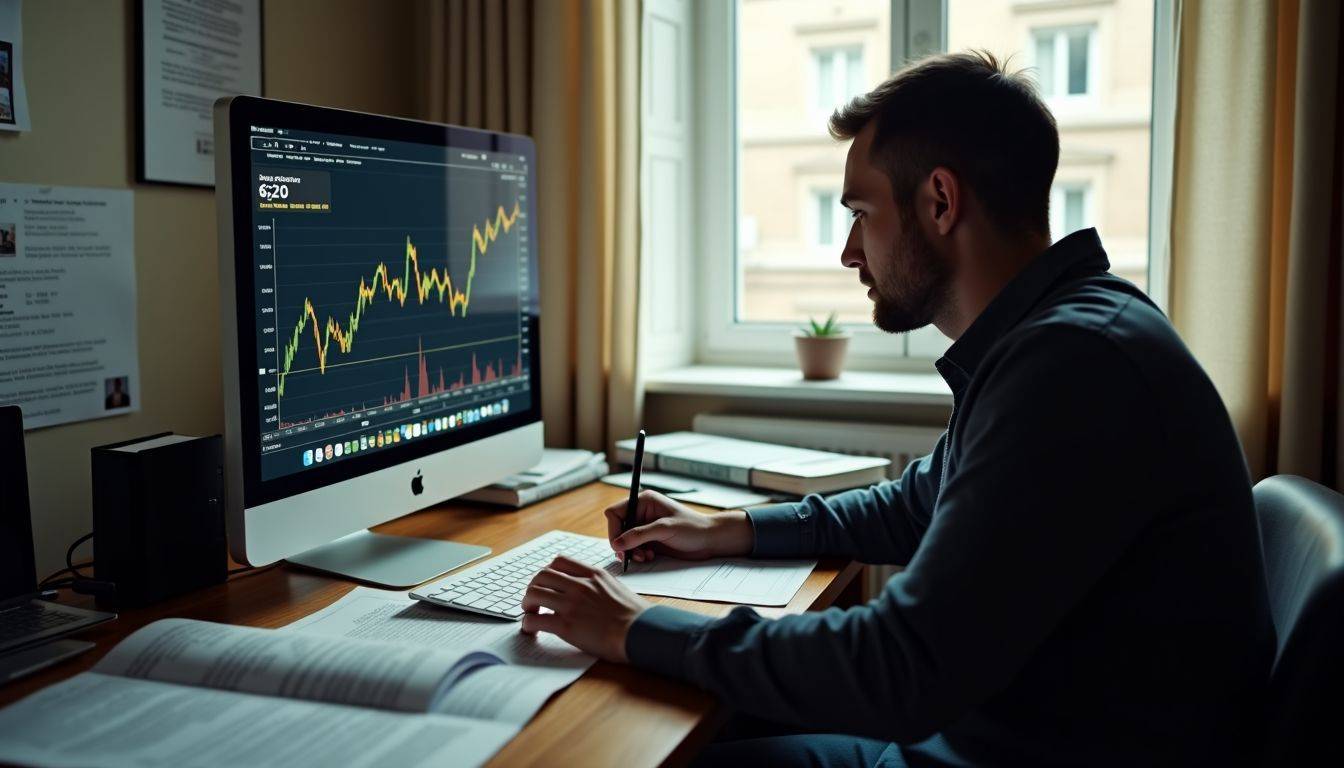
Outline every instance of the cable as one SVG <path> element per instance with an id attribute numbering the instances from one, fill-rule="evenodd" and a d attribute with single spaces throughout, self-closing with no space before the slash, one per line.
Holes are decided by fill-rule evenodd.
<path id="1" fill-rule="evenodd" d="M 72 578 L 59 579 L 54 581 L 49 580 L 53 577 L 48 577 L 48 580 L 44 580 L 38 587 L 38 591 L 43 592 L 51 590 L 57 590 L 74 586 L 76 580 Z"/>
<path id="2" fill-rule="evenodd" d="M 84 578 L 76 569 L 90 567 L 94 562 L 90 560 L 82 563 L 76 564 L 71 567 L 64 568 L 50 574 L 39 582 L 39 587 L 47 587 L 49 582 L 63 575 L 68 573 L 75 577 Z"/>
<path id="3" fill-rule="evenodd" d="M 106 595 L 115 594 L 115 585 L 110 582 L 98 580 L 80 570 L 94 565 L 94 558 L 77 564 L 74 561 L 74 555 L 79 546 L 95 537 L 91 532 L 78 538 L 68 547 L 65 559 L 66 567 L 51 574 L 40 582 L 38 588 L 43 591 L 69 588 L 78 593 L 85 594 Z"/>
<path id="4" fill-rule="evenodd" d="M 85 563 L 77 567 L 73 562 L 73 557 L 76 550 L 81 544 L 92 539 L 95 533 L 91 532 L 76 539 L 68 548 L 65 559 L 67 570 L 79 578 L 90 578 L 77 569 L 84 566 L 91 565 L 95 562 L 91 559 Z"/>

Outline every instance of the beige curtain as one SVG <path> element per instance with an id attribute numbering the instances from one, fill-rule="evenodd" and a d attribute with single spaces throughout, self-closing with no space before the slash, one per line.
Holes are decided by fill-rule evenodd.
<path id="1" fill-rule="evenodd" d="M 637 374 L 639 234 L 639 3 L 626 0 L 421 0 L 425 73 L 422 116 L 428 119 L 532 134 L 538 146 L 537 244 L 541 271 L 543 407 L 548 445 L 608 450 L 614 441 L 631 435 L 640 423 L 642 389 Z"/>
<path id="2" fill-rule="evenodd" d="M 1339 409 L 1340 353 L 1339 145 L 1337 134 L 1340 20 L 1337 0 L 1185 0 L 1180 9 L 1179 70 L 1171 229 L 1171 316 L 1176 326 L 1209 373 L 1230 410 L 1255 478 L 1278 472 L 1302 474 L 1338 487 L 1341 478 Z"/>

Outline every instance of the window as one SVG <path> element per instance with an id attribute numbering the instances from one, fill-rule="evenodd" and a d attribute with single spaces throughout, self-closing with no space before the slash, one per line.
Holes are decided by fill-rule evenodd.
<path id="1" fill-rule="evenodd" d="M 814 75 L 814 109 L 821 116 L 827 116 L 837 107 L 845 103 L 855 96 L 865 92 L 868 88 L 863 70 L 863 49 L 859 46 L 842 48 L 818 49 L 812 52 Z"/>
<path id="2" fill-rule="evenodd" d="M 1073 98 L 1093 96 L 1096 90 L 1093 80 L 1094 65 L 1092 59 L 1096 29 L 1094 25 L 1064 28 L 1038 29 L 1032 32 L 1034 63 L 1042 96 L 1053 103 Z"/>
<path id="3" fill-rule="evenodd" d="M 1050 226 L 1053 240 L 1057 241 L 1069 234 L 1078 230 L 1093 226 L 1091 185 L 1085 182 L 1057 182 L 1051 190 L 1050 201 Z"/>
<path id="4" fill-rule="evenodd" d="M 696 85 L 691 106 L 700 139 L 695 146 L 694 211 L 687 228 L 699 254 L 687 305 L 694 316 L 696 362 L 792 365 L 792 343 L 787 332 L 810 317 L 835 311 L 855 336 L 849 352 L 853 369 L 926 369 L 948 344 L 933 328 L 894 337 L 871 327 L 871 305 L 852 271 L 841 266 L 838 255 L 852 224 L 839 203 L 847 145 L 829 139 L 825 119 L 835 107 L 878 84 L 900 62 L 940 50 L 988 49 L 1018 68 L 1034 67 L 1041 91 L 1060 125 L 1061 159 L 1050 201 L 1053 237 L 1096 226 L 1117 274 L 1145 287 L 1148 267 L 1148 208 L 1155 21 L 1171 11 L 1167 0 L 1112 0 L 1106 3 L 1031 3 L 1014 0 L 847 0 L 838 4 L 811 0 L 695 0 Z M 731 142 L 705 138 L 732 136 Z"/>
<path id="5" fill-rule="evenodd" d="M 811 193 L 814 238 L 812 243 L 820 248 L 829 248 L 828 255 L 838 256 L 839 248 L 843 246 L 851 223 L 848 211 L 839 202 L 840 193 L 835 190 L 815 190 Z"/>
<path id="6" fill-rule="evenodd" d="M 871 327 L 871 305 L 854 272 L 840 265 L 839 254 L 852 226 L 849 214 L 839 203 L 846 146 L 829 138 L 826 122 L 833 110 L 872 88 L 888 73 L 890 0 L 851 0 L 831 5 L 808 0 L 744 0 L 731 4 L 712 0 L 704 5 L 736 5 L 737 15 L 733 39 L 736 72 L 734 114 L 737 137 L 737 229 L 752 228 L 751 248 L 739 247 L 735 262 L 736 296 L 726 297 L 733 313 L 724 320 L 742 330 L 761 329 L 791 342 L 786 331 L 811 316 L 824 317 L 834 310 L 850 330 L 878 335 Z M 903 340 L 887 343 L 904 354 Z M 739 246 L 747 245 L 739 233 Z"/>

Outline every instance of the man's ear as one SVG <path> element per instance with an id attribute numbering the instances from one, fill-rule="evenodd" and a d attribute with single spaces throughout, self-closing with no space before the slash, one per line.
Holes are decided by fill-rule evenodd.
<path id="1" fill-rule="evenodd" d="M 947 235 L 959 219 L 961 210 L 961 198 L 958 178 L 954 172 L 942 165 L 933 169 L 928 177 L 927 184 L 932 204 L 932 222 L 938 235 Z"/>

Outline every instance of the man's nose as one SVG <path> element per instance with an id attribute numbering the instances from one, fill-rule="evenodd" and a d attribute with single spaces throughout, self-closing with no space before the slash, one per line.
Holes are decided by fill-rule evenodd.
<path id="1" fill-rule="evenodd" d="M 840 256 L 842 266 L 849 268 L 861 268 L 864 264 L 864 256 L 862 248 L 859 223 L 856 219 L 852 225 Z"/>

